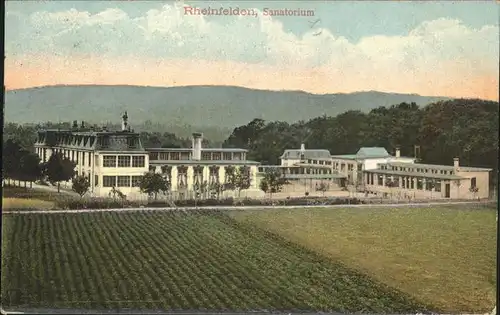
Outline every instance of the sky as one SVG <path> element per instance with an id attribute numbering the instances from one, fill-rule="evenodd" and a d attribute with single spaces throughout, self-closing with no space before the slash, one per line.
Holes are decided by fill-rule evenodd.
<path id="1" fill-rule="evenodd" d="M 320 94 L 378 90 L 384 92 L 413 93 L 422 95 L 476 98 L 499 100 L 499 7 L 495 1 L 404 2 L 400 1 L 252 1 L 87 1 L 7 1 L 5 21 L 5 85 L 8 90 L 50 85 L 71 84 L 138 85 L 145 86 L 230 85 L 269 90 L 299 90 Z M 298 10 L 303 15 L 287 16 L 271 15 L 272 10 Z M 208 15 L 203 12 L 220 12 L 221 8 L 229 12 L 224 15 Z"/>

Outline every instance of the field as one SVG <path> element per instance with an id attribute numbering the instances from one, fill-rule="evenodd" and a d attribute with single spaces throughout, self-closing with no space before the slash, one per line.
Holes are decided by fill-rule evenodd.
<path id="1" fill-rule="evenodd" d="M 54 207 L 58 201 L 71 199 L 67 194 L 33 188 L 28 188 L 13 186 L 4 186 L 2 190 L 2 205 L 3 209 L 8 210 L 17 209 L 17 210 L 40 209 L 50 209 Z"/>
<path id="2" fill-rule="evenodd" d="M 54 207 L 54 203 L 49 201 L 35 199 L 13 198 L 2 198 L 2 208 L 5 210 L 11 210 L 15 209 L 17 210 L 24 209 L 22 210 L 33 209 L 50 209 Z"/>
<path id="3" fill-rule="evenodd" d="M 27 308 L 68 308 L 91 309 L 118 308 L 180 310 L 263 310 L 363 312 L 386 313 L 418 313 L 436 309 L 430 305 L 425 305 L 405 294 L 283 238 L 247 224 L 237 222 L 222 211 L 196 211 L 105 213 L 66 214 L 12 214 L 3 216 L 2 241 L 2 304 L 4 309 Z"/>
<path id="4" fill-rule="evenodd" d="M 496 290 L 496 248 L 497 224 L 495 218 L 496 208 L 473 208 L 455 205 L 426 208 L 395 208 L 377 209 L 373 208 L 341 209 L 287 210 L 283 209 L 274 211 L 234 211 L 230 215 L 241 222 L 274 232 L 296 243 L 309 248 L 323 255 L 362 272 L 377 280 L 406 293 L 447 313 L 478 313 L 491 312 L 495 304 Z"/>

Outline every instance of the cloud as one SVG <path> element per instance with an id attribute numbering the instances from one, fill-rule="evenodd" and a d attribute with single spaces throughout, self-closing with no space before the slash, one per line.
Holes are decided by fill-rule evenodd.
<path id="1" fill-rule="evenodd" d="M 327 28 L 314 28 L 299 36 L 286 30 L 280 21 L 255 9 L 257 16 L 244 16 L 208 17 L 200 15 L 186 15 L 182 3 L 178 3 L 147 11 L 143 16 L 131 17 L 119 8 L 110 8 L 96 14 L 74 10 L 59 12 L 37 12 L 27 17 L 11 12 L 6 15 L 6 57 L 27 54 L 36 54 L 66 56 L 101 56 L 108 59 L 130 57 L 138 57 L 149 60 L 201 60 L 240 63 L 247 67 L 260 65 L 315 75 L 332 84 L 342 85 L 359 83 L 360 89 L 380 89 L 397 91 L 403 80 L 407 86 L 414 84 L 429 89 L 429 85 L 450 86 L 458 83 L 467 84 L 466 80 L 477 82 L 486 78 L 494 78 L 492 84 L 498 85 L 499 30 L 497 25 L 488 25 L 477 29 L 464 25 L 458 20 L 444 18 L 424 22 L 404 36 L 391 36 L 381 35 L 365 37 L 355 43 Z"/>

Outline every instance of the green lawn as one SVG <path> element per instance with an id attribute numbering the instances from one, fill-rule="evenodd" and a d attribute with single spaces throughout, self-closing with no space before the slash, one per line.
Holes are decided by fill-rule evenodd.
<path id="1" fill-rule="evenodd" d="M 270 211 L 234 211 L 230 215 L 240 221 L 278 234 L 296 243 L 312 249 L 326 257 L 354 268 L 386 284 L 403 291 L 424 302 L 433 305 L 446 312 L 490 312 L 495 305 L 496 287 L 496 208 L 467 208 L 463 206 L 441 206 L 429 208 L 355 208 L 274 210 Z"/>
<path id="2" fill-rule="evenodd" d="M 44 190 L 36 188 L 29 188 L 29 185 L 27 188 L 15 186 L 6 186 L 2 188 L 2 194 L 3 200 L 10 199 L 20 199 L 33 200 L 33 202 L 44 201 L 54 203 L 61 201 L 67 200 L 76 199 L 77 197 L 66 194 L 63 192 L 59 193 L 56 191 L 52 191 Z"/>
<path id="3" fill-rule="evenodd" d="M 186 212 L 180 211 L 165 212 L 143 211 L 145 212 L 64 214 L 11 214 L 3 216 L 2 259 L 2 305 L 5 309 L 18 308 L 125 308 L 187 310 L 302 310 L 387 313 L 418 313 L 436 309 L 422 304 L 408 295 L 330 260 L 280 237 L 238 222 L 221 212 L 211 211 Z"/>

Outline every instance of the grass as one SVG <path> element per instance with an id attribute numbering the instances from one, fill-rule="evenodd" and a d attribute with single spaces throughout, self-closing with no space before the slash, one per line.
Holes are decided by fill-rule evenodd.
<path id="1" fill-rule="evenodd" d="M 326 257 L 354 268 L 388 285 L 411 295 L 421 301 L 436 306 L 445 312 L 458 313 L 462 312 L 479 313 L 490 312 L 495 304 L 496 290 L 496 209 L 490 208 L 473 209 L 460 206 L 434 206 L 425 208 L 360 208 L 314 209 L 258 211 L 234 211 L 230 215 L 240 221 L 278 234 L 292 241 L 312 249 Z"/>
<path id="2" fill-rule="evenodd" d="M 238 222 L 221 212 L 201 210 L 160 212 L 146 211 L 129 213 L 37 214 L 11 214 L 3 216 L 2 261 L 2 304 L 5 309 L 36 308 L 122 309 L 127 308 L 140 309 L 236 311 L 261 310 L 304 310 L 349 312 L 408 313 L 428 312 L 429 308 L 406 294 L 376 281 L 362 274 L 275 235 Z"/>
<path id="3" fill-rule="evenodd" d="M 26 209 L 52 209 L 56 205 L 52 202 L 43 200 L 35 199 L 13 198 L 2 198 L 2 208 L 5 210 L 12 210 L 17 209 L 15 210 Z"/>
<path id="4" fill-rule="evenodd" d="M 2 188 L 2 193 L 3 199 L 7 198 L 30 199 L 41 200 L 50 202 L 54 202 L 71 199 L 76 199 L 76 197 L 63 193 L 64 192 L 59 193 L 56 191 L 52 191 L 35 188 L 27 188 L 15 186 L 6 186 Z"/>

